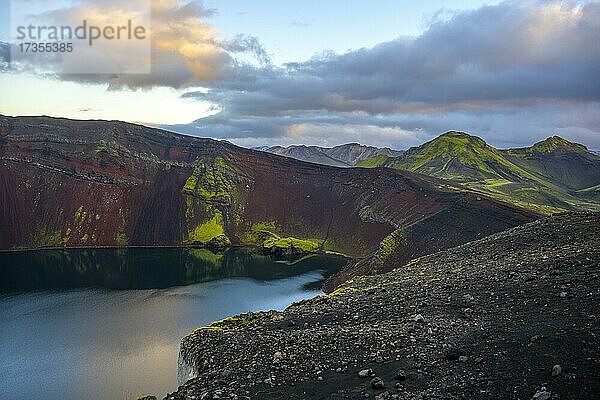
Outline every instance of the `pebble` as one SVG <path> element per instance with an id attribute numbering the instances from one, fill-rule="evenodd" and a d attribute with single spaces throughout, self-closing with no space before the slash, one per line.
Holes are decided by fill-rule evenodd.
<path id="1" fill-rule="evenodd" d="M 461 350 L 455 348 L 451 348 L 446 352 L 445 356 L 446 360 L 453 361 L 460 360 L 458 359 L 462 356 L 464 356 L 464 352 Z"/>
<path id="2" fill-rule="evenodd" d="M 374 373 L 372 369 L 364 369 L 360 371 L 359 370 L 358 376 L 362 378 L 370 377 L 370 376 L 374 375 Z"/>
<path id="3" fill-rule="evenodd" d="M 375 396 L 375 400 L 383 400 L 388 399 L 390 395 L 388 391 L 386 391 L 380 394 Z"/>
<path id="4" fill-rule="evenodd" d="M 459 357 L 458 361 L 460 362 L 464 362 L 463 363 L 468 361 L 469 357 L 467 356 L 459 356 Z"/>
<path id="5" fill-rule="evenodd" d="M 531 400 L 550 400 L 551 398 L 551 392 L 547 391 L 545 387 L 541 387 L 541 389 L 537 391 Z"/>
<path id="6" fill-rule="evenodd" d="M 560 375 L 562 372 L 562 368 L 559 364 L 552 366 L 552 371 L 551 373 L 553 377 Z"/>
<path id="7" fill-rule="evenodd" d="M 376 377 L 372 379 L 370 383 L 372 388 L 377 389 L 383 389 L 385 386 L 384 382 L 381 378 L 377 377 Z"/>
<path id="8" fill-rule="evenodd" d="M 398 370 L 396 374 L 396 379 L 400 381 L 406 380 L 407 378 L 406 372 L 403 370 Z"/>
<path id="9" fill-rule="evenodd" d="M 418 314 L 414 316 L 413 320 L 416 322 L 421 323 L 425 322 L 425 321 L 424 317 L 420 314 Z"/>

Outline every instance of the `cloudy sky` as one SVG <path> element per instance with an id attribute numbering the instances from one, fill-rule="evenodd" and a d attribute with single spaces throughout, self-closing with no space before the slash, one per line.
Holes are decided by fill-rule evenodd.
<path id="1" fill-rule="evenodd" d="M 404 148 L 419 144 L 451 129 L 473 133 L 500 147 L 521 147 L 555 134 L 600 150 L 600 1 L 451 1 L 343 0 L 338 1 L 214 0 L 193 2 L 186 0 L 152 0 L 151 57 L 139 57 L 139 48 L 123 47 L 107 49 L 103 55 L 122 61 L 135 56 L 151 66 L 149 74 L 60 74 L 49 65 L 3 64 L 0 79 L 0 113 L 10 115 L 49 115 L 83 119 L 117 119 L 165 127 L 187 134 L 225 139 L 244 146 L 303 144 L 334 145 L 349 142 Z M 3 5 L 0 12 L 12 24 L 21 8 L 14 4 L 25 1 L 28 18 L 43 17 L 75 24 L 83 16 L 122 16 L 150 0 L 14 0 L 12 10 Z M 95 58 L 83 57 L 76 60 L 80 68 L 99 64 Z M 8 43 L 11 32 L 0 31 L 0 40 Z M 6 43 L 0 49 L 0 55 L 8 53 Z"/>

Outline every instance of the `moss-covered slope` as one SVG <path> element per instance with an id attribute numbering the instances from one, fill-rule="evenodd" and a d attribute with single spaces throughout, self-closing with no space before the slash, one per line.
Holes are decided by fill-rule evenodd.
<path id="1" fill-rule="evenodd" d="M 600 198 L 596 191 L 590 189 L 600 184 L 600 157 L 588 152 L 585 147 L 555 136 L 527 148 L 506 150 L 499 150 L 487 144 L 480 138 L 459 132 L 448 132 L 433 140 L 410 150 L 403 156 L 395 158 L 386 158 L 380 157 L 362 161 L 358 166 L 367 167 L 383 166 L 422 173 L 456 182 L 474 191 L 544 213 L 551 213 L 563 210 L 593 210 L 600 209 Z"/>

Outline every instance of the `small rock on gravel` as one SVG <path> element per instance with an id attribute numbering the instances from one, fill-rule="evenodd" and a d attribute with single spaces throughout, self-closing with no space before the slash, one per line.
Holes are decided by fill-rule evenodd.
<path id="1" fill-rule="evenodd" d="M 455 361 L 460 359 L 460 357 L 465 355 L 464 351 L 461 350 L 453 347 L 446 351 L 445 355 L 445 359 L 451 361 Z"/>
<path id="2" fill-rule="evenodd" d="M 375 395 L 375 400 L 385 400 L 390 398 L 390 393 L 387 391 L 386 391 L 382 393 L 376 396 Z"/>
<path id="3" fill-rule="evenodd" d="M 400 381 L 406 380 L 407 378 L 406 372 L 403 370 L 398 370 L 396 374 L 396 379 Z"/>
<path id="4" fill-rule="evenodd" d="M 551 373 L 554 378 L 562 373 L 562 368 L 559 364 L 552 366 L 552 371 Z"/>
<path id="5" fill-rule="evenodd" d="M 551 398 L 551 392 L 547 391 L 545 387 L 541 387 L 541 389 L 537 391 L 534 395 L 531 400 L 550 400 Z"/>
<path id="6" fill-rule="evenodd" d="M 377 377 L 376 377 L 372 379 L 370 383 L 372 388 L 377 389 L 383 389 L 385 386 L 384 382 L 381 378 Z"/>
<path id="7" fill-rule="evenodd" d="M 360 371 L 359 370 L 358 376 L 362 378 L 366 378 L 374 375 L 374 373 L 372 369 L 364 369 Z"/>

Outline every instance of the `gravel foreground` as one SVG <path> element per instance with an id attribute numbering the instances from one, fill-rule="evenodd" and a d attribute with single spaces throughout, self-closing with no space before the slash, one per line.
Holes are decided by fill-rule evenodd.
<path id="1" fill-rule="evenodd" d="M 357 278 L 344 284 L 332 294 L 293 304 L 286 311 L 246 314 L 197 330 L 183 340 L 180 356 L 181 380 L 193 377 L 165 399 L 483 399 L 599 399 L 600 392 L 600 213 L 567 213 L 547 218 L 442 252 L 420 258 L 383 275 Z"/>

